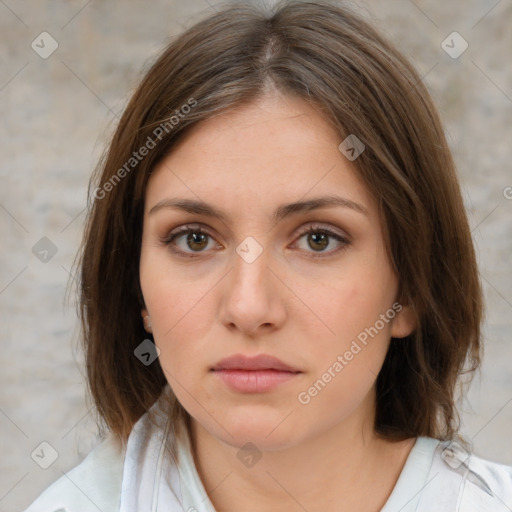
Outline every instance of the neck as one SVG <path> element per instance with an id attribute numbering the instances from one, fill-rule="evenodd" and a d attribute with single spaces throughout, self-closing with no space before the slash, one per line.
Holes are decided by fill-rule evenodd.
<path id="1" fill-rule="evenodd" d="M 414 438 L 395 443 L 380 438 L 373 432 L 373 416 L 362 422 L 359 416 L 353 416 L 315 435 L 310 436 L 299 444 L 283 449 L 262 451 L 260 460 L 250 466 L 244 465 L 237 456 L 241 448 L 227 444 L 213 436 L 196 421 L 192 419 L 191 438 L 196 468 L 211 501 L 217 512 L 228 512 L 234 509 L 246 512 L 269 512 L 287 510 L 321 510 L 325 512 L 344 510 L 361 510 L 361 503 L 366 503 L 365 512 L 378 511 L 383 507 L 397 481 L 406 459 L 414 443 Z"/>

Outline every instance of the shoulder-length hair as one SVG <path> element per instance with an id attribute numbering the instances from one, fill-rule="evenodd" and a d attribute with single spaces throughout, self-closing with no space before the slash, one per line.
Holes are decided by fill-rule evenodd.
<path id="1" fill-rule="evenodd" d="M 270 86 L 299 98 L 318 108 L 339 134 L 339 142 L 354 133 L 367 148 L 352 164 L 379 206 L 389 257 L 399 277 L 399 302 L 412 306 L 418 327 L 406 339 L 393 339 L 376 382 L 375 432 L 391 441 L 424 435 L 446 440 L 457 433 L 459 419 L 454 402 L 459 375 L 472 373 L 480 365 L 482 296 L 473 244 L 451 154 L 436 109 L 420 76 L 406 59 L 361 16 L 335 3 L 284 1 L 270 11 L 244 4 L 230 5 L 192 26 L 169 44 L 146 73 L 127 106 L 110 143 L 89 184 L 89 209 L 79 260 L 79 308 L 89 387 L 98 412 L 108 428 L 125 442 L 135 422 L 156 402 L 167 382 L 158 360 L 146 367 L 133 352 L 148 335 L 143 328 L 140 309 L 145 306 L 138 277 L 145 192 L 150 173 L 183 134 L 205 119 L 259 98 Z M 180 416 L 188 422 L 191 418 L 175 398 L 170 420 L 177 422 Z"/>

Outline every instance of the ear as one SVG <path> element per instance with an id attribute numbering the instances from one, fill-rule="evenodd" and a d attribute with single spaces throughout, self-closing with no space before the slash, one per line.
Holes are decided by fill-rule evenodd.
<path id="1" fill-rule="evenodd" d="M 152 328 L 150 319 L 147 309 L 143 308 L 141 311 L 141 315 L 143 319 L 144 327 L 144 328 L 148 333 L 152 333 Z"/>
<path id="2" fill-rule="evenodd" d="M 403 338 L 408 336 L 413 333 L 417 326 L 417 320 L 413 310 L 410 306 L 400 306 L 400 309 L 397 308 L 397 313 L 393 320 L 391 332 L 391 336 L 394 338 Z"/>

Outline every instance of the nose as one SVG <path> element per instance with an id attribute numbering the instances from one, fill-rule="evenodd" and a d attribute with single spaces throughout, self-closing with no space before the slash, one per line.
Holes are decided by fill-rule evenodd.
<path id="1" fill-rule="evenodd" d="M 244 258 L 237 252 L 233 251 L 232 268 L 223 284 L 220 308 L 220 317 L 222 322 L 228 329 L 233 330 L 237 329 L 247 335 L 252 336 L 273 331 L 281 327 L 286 317 L 286 294 L 289 293 L 278 276 L 279 272 L 272 260 L 269 250 L 264 249 L 262 253 L 253 261 Z"/>

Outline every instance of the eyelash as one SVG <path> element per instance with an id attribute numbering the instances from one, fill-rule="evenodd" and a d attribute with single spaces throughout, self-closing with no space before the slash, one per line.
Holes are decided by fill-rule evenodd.
<path id="1" fill-rule="evenodd" d="M 200 251 L 195 253 L 188 253 L 175 248 L 175 239 L 185 234 L 198 233 L 204 234 L 213 239 L 215 238 L 206 230 L 202 226 L 194 227 L 189 225 L 185 225 L 178 228 L 162 240 L 163 243 L 168 246 L 171 251 L 181 257 L 190 258 L 196 258 L 201 257 L 204 251 Z M 311 233 L 319 233 L 324 234 L 336 240 L 341 243 L 341 246 L 331 251 L 325 252 L 312 252 L 309 257 L 314 258 L 326 258 L 345 249 L 350 243 L 348 239 L 336 233 L 328 228 L 316 225 L 311 225 L 299 233 L 297 240 Z"/>

